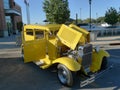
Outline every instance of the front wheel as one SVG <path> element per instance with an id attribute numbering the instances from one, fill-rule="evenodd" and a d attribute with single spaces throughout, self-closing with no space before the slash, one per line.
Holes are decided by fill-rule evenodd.
<path id="1" fill-rule="evenodd" d="M 72 73 L 66 66 L 62 64 L 58 64 L 58 77 L 60 81 L 63 85 L 72 86 L 73 84 L 73 77 Z"/>
<path id="2" fill-rule="evenodd" d="M 104 57 L 102 61 L 101 67 L 100 70 L 105 70 L 107 68 L 108 60 L 107 62 L 107 57 Z"/>

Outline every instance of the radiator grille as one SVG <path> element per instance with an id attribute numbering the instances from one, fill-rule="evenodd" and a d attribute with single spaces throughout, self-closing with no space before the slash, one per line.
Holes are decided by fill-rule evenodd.
<path id="1" fill-rule="evenodd" d="M 91 65 L 92 59 L 92 45 L 90 44 L 86 44 L 83 49 L 84 54 L 82 58 L 82 65 L 85 67 L 83 68 L 87 68 Z"/>

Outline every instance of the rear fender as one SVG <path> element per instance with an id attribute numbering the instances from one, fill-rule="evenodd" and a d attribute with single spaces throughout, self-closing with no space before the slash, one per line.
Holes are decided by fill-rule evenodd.
<path id="1" fill-rule="evenodd" d="M 101 49 L 99 52 L 94 51 L 92 54 L 92 63 L 90 67 L 90 69 L 92 72 L 96 72 L 96 71 L 100 70 L 101 65 L 102 63 L 103 57 L 109 57 L 110 56 L 108 52 L 104 50 Z"/>
<path id="2" fill-rule="evenodd" d="M 66 57 L 61 57 L 63 58 L 59 58 L 53 61 L 52 63 L 54 64 L 59 63 L 65 65 L 68 69 L 72 71 L 76 71 L 80 70 L 81 66 L 80 64 L 73 59 Z"/>

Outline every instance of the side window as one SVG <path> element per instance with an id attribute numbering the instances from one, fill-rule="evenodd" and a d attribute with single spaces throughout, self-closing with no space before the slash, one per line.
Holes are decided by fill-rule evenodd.
<path id="1" fill-rule="evenodd" d="M 36 28 L 35 33 L 35 38 L 38 39 L 43 39 L 44 37 L 44 31 L 38 30 Z"/>
<path id="2" fill-rule="evenodd" d="M 34 40 L 34 34 L 33 29 L 26 28 L 26 30 L 24 40 L 26 41 L 30 41 Z"/>
<path id="3" fill-rule="evenodd" d="M 33 30 L 31 29 L 26 29 L 26 34 L 29 35 L 33 36 Z"/>

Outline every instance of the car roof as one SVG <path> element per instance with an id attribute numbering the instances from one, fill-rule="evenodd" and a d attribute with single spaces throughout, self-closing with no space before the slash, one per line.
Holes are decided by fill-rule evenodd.
<path id="1" fill-rule="evenodd" d="M 29 29 L 39 29 L 43 31 L 49 31 L 47 32 L 53 31 L 60 30 L 58 29 L 62 26 L 59 24 L 49 24 L 47 25 L 24 25 L 24 28 L 27 28 L 24 30 Z"/>

